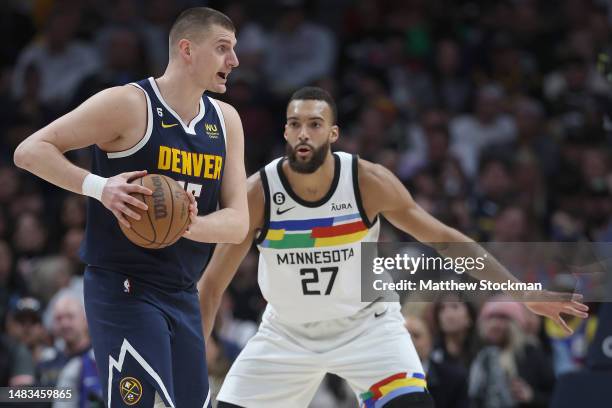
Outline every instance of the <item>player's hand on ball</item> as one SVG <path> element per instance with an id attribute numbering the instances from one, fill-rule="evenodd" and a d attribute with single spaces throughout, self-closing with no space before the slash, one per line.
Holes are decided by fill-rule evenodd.
<path id="1" fill-rule="evenodd" d="M 148 172 L 144 170 L 138 171 L 122 173 L 109 178 L 102 192 L 101 201 L 104 206 L 111 211 L 120 223 L 127 228 L 131 227 L 127 217 L 137 220 L 140 220 L 140 215 L 133 210 L 129 208 L 128 204 L 146 211 L 148 207 L 144 202 L 130 195 L 133 193 L 138 193 L 146 195 L 152 195 L 152 190 L 137 184 L 130 184 L 130 181 L 145 176 Z"/>
<path id="2" fill-rule="evenodd" d="M 196 199 L 190 191 L 186 191 L 188 197 L 190 202 L 189 207 L 189 212 L 190 222 L 183 236 L 188 238 L 191 233 L 191 229 L 193 225 L 197 222 L 198 212 L 198 208 Z"/>

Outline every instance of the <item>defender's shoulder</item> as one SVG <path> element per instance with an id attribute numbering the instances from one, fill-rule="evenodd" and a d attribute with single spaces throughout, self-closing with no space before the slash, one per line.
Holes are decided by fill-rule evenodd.
<path id="1" fill-rule="evenodd" d="M 373 163 L 364 159 L 358 158 L 357 169 L 358 167 L 358 177 L 360 188 L 372 188 L 377 186 L 390 180 L 390 178 L 394 177 L 392 172 L 385 167 L 379 164 Z"/>

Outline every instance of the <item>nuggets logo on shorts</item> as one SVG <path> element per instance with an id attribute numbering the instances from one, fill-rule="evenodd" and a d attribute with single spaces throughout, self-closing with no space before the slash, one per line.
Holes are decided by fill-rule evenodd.
<path id="1" fill-rule="evenodd" d="M 129 406 L 134 405 L 140 401 L 142 394 L 142 387 L 140 382 L 136 379 L 132 377 L 125 377 L 120 380 L 119 386 L 120 390 L 120 394 L 124 403 Z"/>

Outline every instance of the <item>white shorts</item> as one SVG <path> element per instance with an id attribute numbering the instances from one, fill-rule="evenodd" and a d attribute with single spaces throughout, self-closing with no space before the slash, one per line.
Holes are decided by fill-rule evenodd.
<path id="1" fill-rule="evenodd" d="M 289 325 L 281 321 L 268 307 L 265 312 L 259 330 L 242 351 L 228 373 L 218 395 L 218 400 L 249 408 L 292 408 L 307 407 L 325 374 L 332 373 L 344 378 L 358 396 L 361 405 L 367 397 L 363 395 L 376 385 L 380 390 L 373 398 L 393 397 L 408 392 L 417 392 L 424 383 L 423 369 L 404 323 L 398 304 L 376 303 L 351 317 L 298 325 Z"/>

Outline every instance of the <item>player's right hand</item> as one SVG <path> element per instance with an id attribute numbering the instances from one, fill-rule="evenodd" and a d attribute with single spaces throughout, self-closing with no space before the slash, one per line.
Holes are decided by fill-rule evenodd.
<path id="1" fill-rule="evenodd" d="M 149 208 L 145 203 L 129 194 L 138 193 L 147 195 L 151 195 L 152 191 L 146 187 L 136 184 L 130 184 L 132 180 L 143 177 L 148 173 L 145 169 L 141 171 L 137 171 L 122 173 L 108 179 L 102 192 L 101 201 L 104 206 L 112 212 L 119 222 L 127 228 L 131 227 L 129 222 L 126 216 L 136 220 L 140 220 L 140 215 L 130 208 L 128 204 L 145 211 Z"/>

